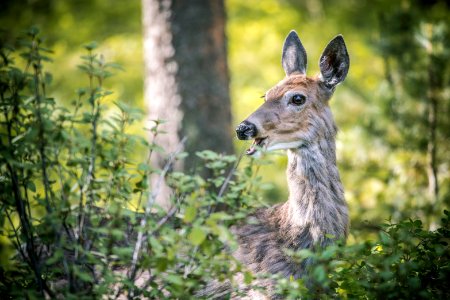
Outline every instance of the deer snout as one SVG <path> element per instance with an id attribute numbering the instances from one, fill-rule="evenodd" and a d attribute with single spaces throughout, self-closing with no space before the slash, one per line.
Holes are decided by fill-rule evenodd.
<path id="1" fill-rule="evenodd" d="M 257 133 L 257 129 L 255 125 L 254 124 L 247 121 L 243 121 L 241 124 L 240 123 L 236 129 L 236 132 L 238 139 L 243 140 L 247 140 L 256 137 Z"/>

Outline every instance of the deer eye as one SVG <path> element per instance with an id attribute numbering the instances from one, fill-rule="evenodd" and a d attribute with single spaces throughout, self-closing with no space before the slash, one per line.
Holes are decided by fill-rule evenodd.
<path id="1" fill-rule="evenodd" d="M 301 94 L 297 94 L 293 95 L 291 99 L 291 103 L 295 105 L 302 105 L 304 104 L 306 100 L 306 96 Z"/>

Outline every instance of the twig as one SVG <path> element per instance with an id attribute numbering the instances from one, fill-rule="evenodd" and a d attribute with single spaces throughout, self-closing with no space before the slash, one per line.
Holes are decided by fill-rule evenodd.
<path id="1" fill-rule="evenodd" d="M 169 211 L 164 217 L 160 219 L 156 225 L 156 226 L 152 231 L 150 235 L 149 233 L 149 236 L 152 235 L 158 231 L 177 211 L 178 210 L 178 206 L 173 206 Z"/>
<path id="2" fill-rule="evenodd" d="M 40 72 L 39 68 L 41 63 L 39 58 L 37 62 L 33 63 L 34 75 L 34 83 L 36 103 L 37 108 L 36 113 L 38 121 L 39 135 L 39 153 L 41 157 L 41 168 L 43 180 L 45 200 L 45 206 L 48 214 L 52 214 L 52 208 L 50 204 L 50 199 L 49 195 L 50 185 L 47 172 L 47 158 L 45 154 L 45 149 L 46 145 L 44 135 L 45 130 L 43 124 L 41 110 L 41 97 L 39 90 L 39 78 Z M 39 44 L 34 40 L 32 49 L 37 58 L 39 57 L 38 48 Z M 45 98 L 45 94 L 41 95 Z"/>
<path id="3" fill-rule="evenodd" d="M 222 197 L 228 186 L 240 163 L 245 152 L 245 148 L 243 148 L 240 152 L 240 154 L 238 158 L 233 166 L 230 170 L 228 174 L 217 195 L 218 199 L 222 198 Z M 209 215 L 213 212 L 216 207 L 215 205 L 214 208 L 211 202 L 208 207 L 208 215 Z"/>
<path id="4" fill-rule="evenodd" d="M 89 87 L 90 93 L 89 100 L 91 105 L 92 111 L 92 125 L 91 129 L 92 133 L 91 144 L 91 151 L 89 159 L 89 164 L 86 177 L 86 184 L 80 185 L 81 193 L 86 193 L 86 205 L 88 209 L 88 214 L 89 216 L 91 206 L 94 201 L 93 197 L 92 184 L 94 178 L 95 172 L 96 155 L 97 133 L 97 120 L 100 115 L 99 112 L 99 106 L 96 105 L 95 96 L 96 91 L 93 87 L 93 75 L 90 73 L 88 73 L 89 81 Z M 85 214 L 82 199 L 80 196 L 79 208 L 80 212 L 79 221 L 79 241 L 82 241 L 83 230 L 85 219 Z M 91 51 L 89 49 L 89 65 L 93 68 L 93 59 Z M 85 248 L 85 245 L 82 245 L 83 249 Z"/>
<path id="5" fill-rule="evenodd" d="M 18 214 L 22 230 L 26 245 L 26 250 L 30 264 L 30 266 L 34 273 L 36 279 L 36 283 L 38 287 L 40 292 L 43 293 L 43 291 L 48 289 L 45 282 L 42 278 L 39 265 L 38 257 L 36 256 L 33 232 L 24 202 L 21 193 L 20 188 L 20 184 L 16 172 L 9 162 L 6 161 L 7 168 L 10 175 L 12 188 L 13 192 L 13 196 L 15 201 L 15 207 Z M 7 133 L 10 152 L 11 157 L 14 157 L 14 153 L 12 151 L 13 144 L 12 139 L 11 120 L 9 119 L 5 106 L 4 113 L 5 118 L 7 125 Z M 3 96 L 5 95 L 1 94 L 2 101 L 5 101 Z"/>
<path id="6" fill-rule="evenodd" d="M 160 124 L 160 121 L 158 120 L 154 120 L 154 121 L 156 124 L 154 128 L 154 132 L 151 138 L 152 141 L 155 141 L 158 134 L 158 128 Z M 148 154 L 146 161 L 146 165 L 149 165 L 151 161 L 151 159 L 154 149 L 155 148 L 151 147 Z M 141 192 L 139 196 L 138 202 L 137 205 L 137 209 L 138 211 L 142 201 L 143 192 Z"/>
<path id="7" fill-rule="evenodd" d="M 186 140 L 185 136 L 180 143 L 178 147 L 169 157 L 163 169 L 153 190 L 151 195 L 148 199 L 145 210 L 144 218 L 142 218 L 140 224 L 141 230 L 139 231 L 137 240 L 133 254 L 132 260 L 132 264 L 130 270 L 128 274 L 130 281 L 134 283 L 135 278 L 136 274 L 137 268 L 136 268 L 142 245 L 145 240 L 144 236 L 144 232 L 151 209 L 159 192 L 162 183 L 166 175 L 173 163 L 177 154 L 181 151 Z M 132 299 L 134 294 L 134 287 L 129 291 L 128 299 Z"/>
<path id="8" fill-rule="evenodd" d="M 156 226 L 148 236 L 154 236 L 165 223 L 177 212 L 179 207 L 182 200 L 179 197 L 177 200 L 177 204 L 172 207 L 166 215 L 157 222 Z M 150 275 L 150 276 L 144 284 L 142 288 L 144 290 L 148 288 L 148 287 L 155 278 L 155 277 L 156 276 L 151 274 L 151 270 L 150 267 L 148 271 Z"/>
<path id="9" fill-rule="evenodd" d="M 236 162 L 233 167 L 229 172 L 225 180 L 220 189 L 218 194 L 218 198 L 221 198 L 226 190 L 232 177 L 237 169 L 242 159 L 245 150 L 242 150 Z"/>
<path id="10" fill-rule="evenodd" d="M 27 253 L 31 263 L 32 268 L 35 274 L 36 282 L 38 286 L 41 293 L 45 290 L 49 290 L 46 284 L 41 275 L 38 258 L 36 255 L 33 235 L 30 224 L 19 188 L 19 183 L 16 175 L 13 169 L 8 162 L 7 167 L 11 177 L 16 208 L 20 218 L 22 228 L 26 241 L 26 247 Z"/>
<path id="11" fill-rule="evenodd" d="M 6 208 L 5 209 L 5 213 L 13 231 L 14 231 L 14 236 L 16 240 L 17 246 L 16 246 L 24 261 L 26 261 L 29 266 L 32 267 L 32 266 L 28 258 L 23 251 L 21 243 L 19 239 L 19 237 L 20 235 L 15 227 L 13 222 Z"/>

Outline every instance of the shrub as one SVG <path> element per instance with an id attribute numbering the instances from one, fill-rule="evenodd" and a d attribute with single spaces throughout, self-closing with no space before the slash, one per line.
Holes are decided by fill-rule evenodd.
<path id="1" fill-rule="evenodd" d="M 391 299 L 448 299 L 450 295 L 448 284 L 450 276 L 450 253 L 448 247 L 450 236 L 450 213 L 446 210 L 442 222 L 442 227 L 434 231 L 423 230 L 421 220 L 406 220 L 396 224 L 387 223 L 381 226 L 377 239 L 347 246 L 339 245 L 333 245 L 315 253 L 307 250 L 303 250 L 291 254 L 300 261 L 307 258 L 312 259 L 314 263 L 310 271 L 309 281 L 305 283 L 309 289 L 304 288 L 305 284 L 303 280 L 291 281 L 281 278 L 279 286 L 280 292 L 288 298 L 295 299 L 302 297 L 313 298 L 378 299 L 382 298 Z"/>
<path id="2" fill-rule="evenodd" d="M 21 41 L 18 49 L 3 44 L 1 48 L 0 87 L 2 117 L 1 142 L 1 180 L 3 252 L 9 258 L 2 261 L 0 293 L 14 297 L 62 296 L 66 298 L 95 298 L 130 292 L 135 298 L 143 295 L 153 298 L 179 298 L 190 294 L 209 278 L 228 278 L 237 268 L 223 244 L 233 245 L 227 226 L 246 215 L 237 211 L 232 215 L 214 210 L 218 202 L 227 207 L 248 207 L 253 197 L 248 190 L 254 180 L 250 167 L 236 173 L 236 157 L 219 155 L 209 150 L 196 154 L 214 174 L 214 179 L 168 171 L 175 160 L 184 156 L 181 152 L 169 154 L 166 168 L 156 171 L 148 162 L 155 151 L 165 152 L 160 146 L 148 142 L 146 138 L 129 132 L 129 127 L 141 118 L 142 112 L 121 102 L 112 103 L 111 92 L 104 88 L 104 82 L 118 66 L 105 62 L 103 58 L 94 52 L 96 43 L 85 45 L 86 52 L 79 68 L 87 76 L 88 86 L 79 90 L 69 109 L 46 94 L 53 76 L 45 71 L 43 63 L 49 61 L 50 50 L 42 47 L 37 30 L 33 28 L 28 33 L 28 39 Z M 151 174 L 158 174 L 172 185 L 175 192 L 172 209 L 165 211 L 157 207 L 154 201 L 158 190 L 149 190 L 148 179 Z M 140 147 L 149 153 L 145 162 L 133 160 L 135 147 Z M 160 121 L 155 121 L 150 135 L 161 134 L 158 129 Z M 18 50 L 22 60 L 16 63 Z M 146 279 L 137 286 L 136 281 Z M 14 252 L 8 251 L 12 244 Z"/>
<path id="3" fill-rule="evenodd" d="M 96 43 L 87 44 L 80 68 L 87 78 L 88 86 L 78 90 L 74 101 L 67 107 L 46 94 L 53 78 L 45 69 L 43 63 L 50 61 L 51 51 L 43 47 L 36 28 L 32 28 L 16 49 L 3 43 L 0 47 L 0 91 L 1 123 L 0 154 L 1 240 L 0 293 L 6 298 L 33 298 L 52 297 L 73 299 L 94 298 L 193 298 L 196 291 L 213 279 L 230 280 L 237 272 L 243 272 L 245 283 L 250 284 L 258 277 L 269 277 L 277 282 L 276 291 L 285 298 L 429 298 L 442 299 L 450 297 L 446 287 L 449 275 L 449 212 L 445 213 L 441 228 L 433 232 L 424 230 L 419 220 L 384 225 L 377 240 L 346 246 L 337 244 L 317 252 L 306 250 L 286 253 L 300 261 L 307 258 L 313 262 L 307 279 L 280 278 L 272 274 L 251 274 L 233 259 L 232 252 L 236 244 L 229 230 L 230 226 L 244 220 L 261 201 L 255 196 L 261 179 L 255 174 L 253 166 L 261 162 L 250 159 L 248 165 L 239 167 L 240 158 L 220 155 L 207 150 L 196 154 L 213 176 L 204 179 L 201 175 L 169 171 L 175 160 L 185 157 L 184 152 L 169 153 L 164 169 L 154 169 L 150 162 L 152 153 L 165 151 L 142 135 L 133 134 L 129 127 L 140 120 L 142 112 L 123 103 L 113 102 L 111 92 L 104 88 L 104 82 L 118 66 L 107 62 L 95 52 Z M 154 204 L 159 188 L 150 189 L 147 178 L 155 173 L 173 188 L 172 208 L 166 211 Z M 136 148 L 148 152 L 147 158 L 143 162 L 136 159 Z M 155 120 L 149 135 L 163 134 L 158 129 L 161 121 Z"/>

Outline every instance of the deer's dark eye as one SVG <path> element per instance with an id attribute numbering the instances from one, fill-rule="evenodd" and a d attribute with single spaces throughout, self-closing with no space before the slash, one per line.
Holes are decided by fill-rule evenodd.
<path id="1" fill-rule="evenodd" d="M 294 95 L 293 95 L 291 99 L 291 103 L 298 106 L 304 104 L 306 100 L 306 96 L 301 94 L 296 94 Z"/>

